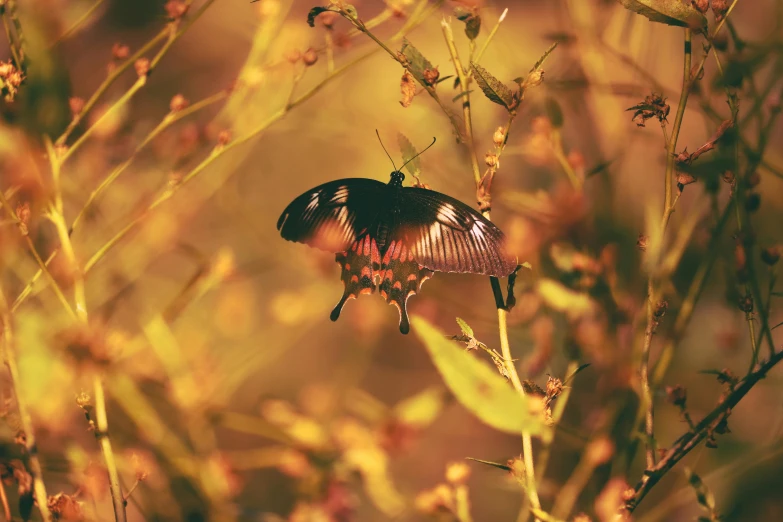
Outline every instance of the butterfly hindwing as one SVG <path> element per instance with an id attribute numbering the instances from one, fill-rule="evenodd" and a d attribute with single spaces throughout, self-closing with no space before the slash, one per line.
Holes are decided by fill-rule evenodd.
<path id="1" fill-rule="evenodd" d="M 278 220 L 277 227 L 284 239 L 302 243 L 331 252 L 345 252 L 375 220 L 381 205 L 385 200 L 386 185 L 378 181 L 364 178 L 350 178 L 329 182 L 316 187 L 302 194 L 289 204 Z"/>
<path id="2" fill-rule="evenodd" d="M 503 277 L 513 272 L 517 265 L 517 259 L 506 251 L 505 237 L 497 226 L 463 203 L 442 193 L 422 188 L 407 187 L 402 189 L 400 201 L 400 215 L 404 217 L 399 225 L 401 234 L 406 238 L 414 258 L 423 266 L 433 271 L 471 273 Z"/>
<path id="3" fill-rule="evenodd" d="M 341 279 L 344 284 L 344 294 L 329 316 L 333 322 L 339 318 L 341 311 L 347 300 L 356 298 L 360 295 L 373 293 L 376 289 L 378 274 L 381 268 L 381 261 L 376 241 L 368 235 L 364 236 L 356 241 L 345 251 L 336 254 L 336 260 L 341 268 Z"/>
<path id="4" fill-rule="evenodd" d="M 407 334 L 410 328 L 406 305 L 408 299 L 419 291 L 422 283 L 433 275 L 432 271 L 422 266 L 414 258 L 411 249 L 406 246 L 404 240 L 397 239 L 390 242 L 384 254 L 381 265 L 379 291 L 381 295 L 387 302 L 396 306 L 399 312 L 400 319 L 399 328 L 402 334 Z"/>

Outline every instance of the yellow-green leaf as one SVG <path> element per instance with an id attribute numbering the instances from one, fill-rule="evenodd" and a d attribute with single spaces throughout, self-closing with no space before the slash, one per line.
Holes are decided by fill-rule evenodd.
<path id="1" fill-rule="evenodd" d="M 544 278 L 539 281 L 537 285 L 537 292 L 550 308 L 564 313 L 571 318 L 575 318 L 589 313 L 593 308 L 593 302 L 587 294 L 575 291 L 554 280 Z"/>
<path id="2" fill-rule="evenodd" d="M 511 110 L 515 103 L 513 92 L 504 84 L 481 66 L 475 63 L 470 63 L 475 78 L 478 84 L 487 98 L 495 103 L 502 105 L 508 110 Z"/>
<path id="3" fill-rule="evenodd" d="M 457 316 L 456 320 L 463 334 L 470 337 L 474 337 L 474 333 L 471 327 L 462 319 L 458 317 Z"/>
<path id="4" fill-rule="evenodd" d="M 416 427 L 425 427 L 431 424 L 435 420 L 442 410 L 445 402 L 445 390 L 440 386 L 435 386 L 426 389 L 419 393 L 403 400 L 398 403 L 394 408 L 395 417 L 399 420 L 408 425 Z"/>
<path id="5" fill-rule="evenodd" d="M 532 414 L 530 400 L 516 391 L 492 368 L 447 339 L 443 333 L 421 317 L 412 317 L 413 329 L 422 340 L 445 383 L 460 403 L 484 423 L 500 431 L 516 434 L 526 431 L 532 434 L 539 434 L 548 429 L 538 415 Z"/>

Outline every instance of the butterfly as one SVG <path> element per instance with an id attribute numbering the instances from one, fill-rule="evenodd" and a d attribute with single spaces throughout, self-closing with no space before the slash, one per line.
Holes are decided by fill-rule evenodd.
<path id="1" fill-rule="evenodd" d="M 315 187 L 297 197 L 283 211 L 276 226 L 284 239 L 335 253 L 345 291 L 330 315 L 332 322 L 337 320 L 346 302 L 361 295 L 374 293 L 377 289 L 383 298 L 398 309 L 400 333 L 407 334 L 410 328 L 407 310 L 407 300 L 420 291 L 422 283 L 438 272 L 470 273 L 504 277 L 517 270 L 517 259 L 506 251 L 505 236 L 499 228 L 476 211 L 458 200 L 436 191 L 419 187 L 403 187 L 404 173 L 394 169 L 387 184 L 372 179 L 354 178 L 336 180 Z"/>

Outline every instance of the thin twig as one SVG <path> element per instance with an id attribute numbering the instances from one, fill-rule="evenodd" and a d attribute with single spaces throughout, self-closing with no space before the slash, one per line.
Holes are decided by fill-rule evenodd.
<path id="1" fill-rule="evenodd" d="M 30 472 L 33 482 L 33 488 L 38 508 L 44 521 L 50 522 L 52 517 L 48 507 L 48 496 L 42 474 L 42 468 L 38 456 L 34 429 L 31 416 L 25 398 L 21 392 L 20 377 L 16 353 L 15 337 L 13 335 L 13 326 L 9 306 L 2 288 L 0 288 L 0 314 L 2 318 L 4 354 L 6 364 L 8 368 L 24 435 L 25 447 L 28 455 Z"/>

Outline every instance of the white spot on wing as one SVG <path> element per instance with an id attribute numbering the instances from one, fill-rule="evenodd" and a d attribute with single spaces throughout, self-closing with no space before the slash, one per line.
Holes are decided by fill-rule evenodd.
<path id="1" fill-rule="evenodd" d="M 340 204 L 345 204 L 348 198 L 349 190 L 347 186 L 340 186 L 337 190 L 332 197 L 330 201 L 331 203 Z"/>
<path id="2" fill-rule="evenodd" d="M 452 225 L 458 224 L 457 217 L 458 219 L 458 215 L 455 208 L 451 204 L 447 203 L 443 203 L 438 209 L 437 218 L 440 221 L 447 224 Z"/>

